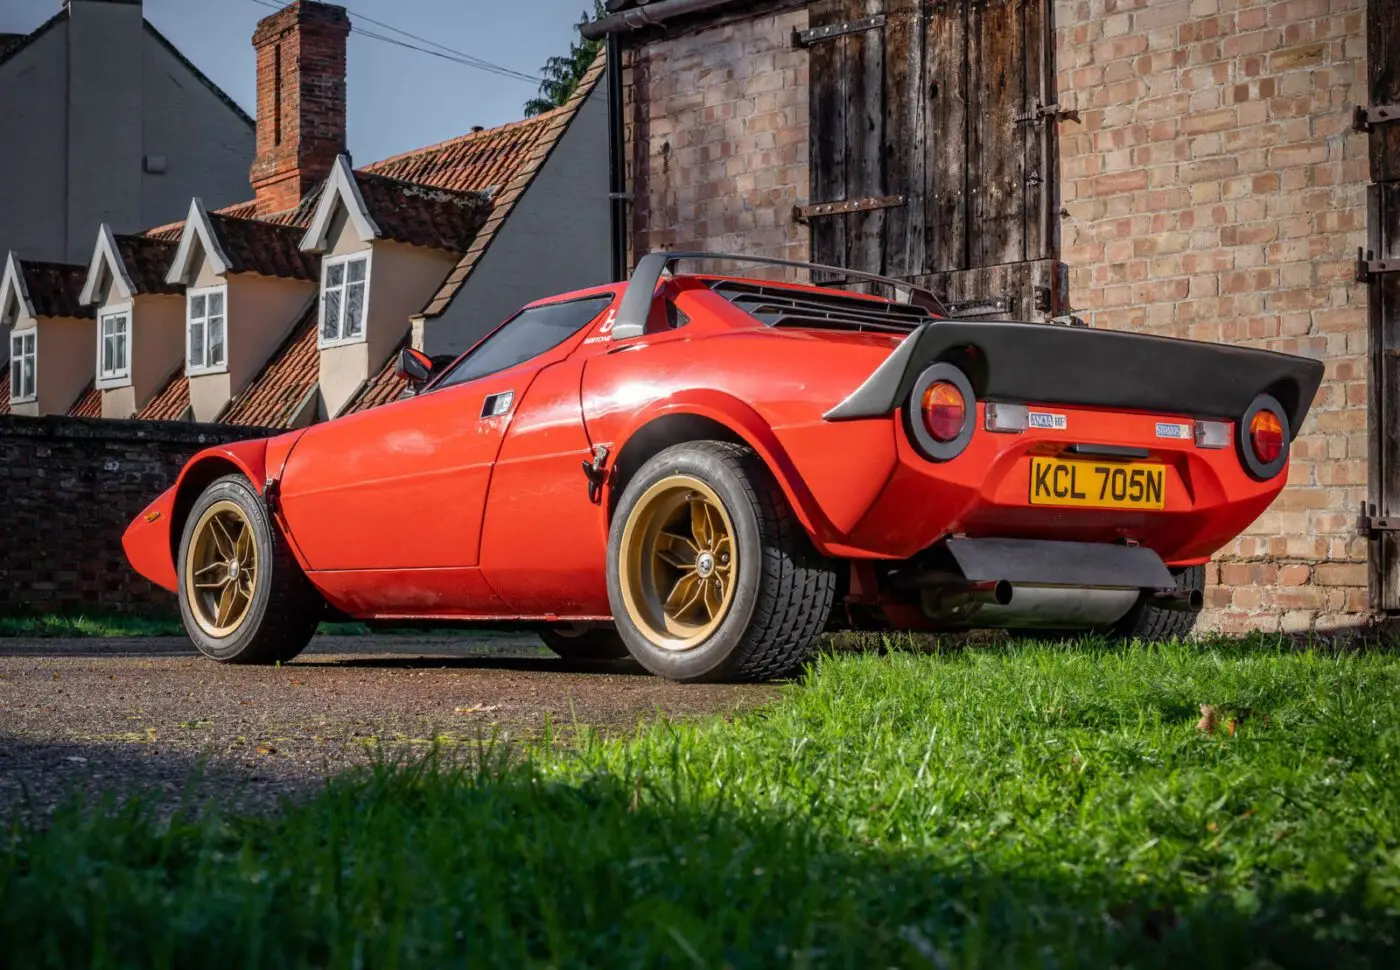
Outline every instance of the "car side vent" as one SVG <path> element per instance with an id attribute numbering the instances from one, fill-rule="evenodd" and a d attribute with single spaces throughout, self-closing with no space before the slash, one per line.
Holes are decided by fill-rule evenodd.
<path id="1" fill-rule="evenodd" d="M 719 279 L 712 284 L 713 290 L 739 308 L 768 326 L 908 333 L 934 318 L 926 309 L 907 304 L 856 297 L 835 292 L 817 293 L 793 288 Z"/>

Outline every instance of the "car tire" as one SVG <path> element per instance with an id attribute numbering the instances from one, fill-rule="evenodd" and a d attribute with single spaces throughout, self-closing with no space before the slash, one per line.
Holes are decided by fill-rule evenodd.
<path id="1" fill-rule="evenodd" d="M 651 673 L 680 682 L 769 680 L 799 673 L 815 640 L 823 632 L 833 605 L 837 575 L 832 563 L 817 552 L 770 471 L 752 449 L 728 442 L 698 440 L 669 447 L 646 462 L 627 484 L 617 505 L 609 536 L 607 575 L 609 596 L 617 628 L 631 655 Z"/>
<path id="2" fill-rule="evenodd" d="M 214 481 L 195 501 L 182 532 L 177 561 L 180 613 L 189 638 L 204 655 L 225 664 L 266 665 L 290 661 L 306 647 L 325 613 L 326 603 L 301 570 L 281 532 L 273 524 L 259 495 L 245 478 L 234 474 Z"/>
<path id="3" fill-rule="evenodd" d="M 563 659 L 571 661 L 600 661 L 621 659 L 629 656 L 628 649 L 614 626 L 609 625 L 599 626 L 576 624 L 559 624 L 541 628 L 538 632 L 541 639 L 547 647 Z"/>
<path id="4" fill-rule="evenodd" d="M 1145 595 L 1112 629 L 1111 636 L 1116 639 L 1167 640 L 1186 637 L 1194 628 L 1198 614 L 1194 613 L 1159 609 L 1150 605 Z M 1186 590 L 1195 589 L 1204 593 L 1205 583 L 1205 566 L 1193 566 L 1173 571 L 1178 589 Z"/>

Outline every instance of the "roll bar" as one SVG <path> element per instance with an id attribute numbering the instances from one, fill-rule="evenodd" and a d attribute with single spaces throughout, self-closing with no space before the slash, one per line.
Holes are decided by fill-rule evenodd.
<path id="1" fill-rule="evenodd" d="M 683 260 L 726 261 L 769 266 L 780 266 L 833 273 L 856 279 L 892 286 L 902 302 L 921 307 L 937 315 L 948 316 L 947 308 L 933 292 L 904 280 L 828 265 L 768 257 L 736 255 L 701 251 L 654 251 L 643 257 L 638 263 L 627 285 L 611 334 L 614 340 L 639 336 L 645 332 L 657 286 L 661 278 L 672 265 Z"/>

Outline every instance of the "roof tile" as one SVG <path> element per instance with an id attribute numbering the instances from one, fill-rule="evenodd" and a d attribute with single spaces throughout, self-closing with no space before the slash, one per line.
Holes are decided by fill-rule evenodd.
<path id="1" fill-rule="evenodd" d="M 10 368 L 7 366 L 0 370 L 0 416 L 8 415 L 10 412 Z"/>
<path id="2" fill-rule="evenodd" d="M 87 266 L 35 261 L 20 259 L 19 264 L 24 280 L 24 285 L 36 316 L 88 318 L 95 318 L 95 308 L 82 305 L 79 298 L 86 278 Z"/>
<path id="3" fill-rule="evenodd" d="M 454 191 L 357 171 L 355 178 L 366 206 L 379 229 L 388 238 L 404 243 L 461 253 L 466 250 L 491 212 L 491 203 L 483 193 Z"/>
<path id="4" fill-rule="evenodd" d="M 378 373 L 365 382 L 352 400 L 342 411 L 342 415 L 361 412 L 398 400 L 408 386 L 407 381 L 396 373 L 396 366 L 400 350 L 409 343 L 405 339 L 395 349 Z"/>
<path id="5" fill-rule="evenodd" d="M 230 271 L 236 273 L 253 272 L 264 276 L 313 281 L 320 279 L 320 257 L 300 250 L 303 231 L 295 226 L 210 214 L 209 220 L 230 263 Z"/>
<path id="6" fill-rule="evenodd" d="M 286 428 L 295 417 L 307 395 L 315 389 L 319 380 L 319 353 L 317 345 L 317 309 L 314 305 L 301 319 L 258 377 L 230 406 L 220 418 L 223 423 L 253 427 Z"/>
<path id="7" fill-rule="evenodd" d="M 162 421 L 174 421 L 185 420 L 190 407 L 189 382 L 182 365 L 171 377 L 159 393 L 143 407 L 138 410 L 135 416 L 135 420 Z"/>
<path id="8" fill-rule="evenodd" d="M 138 293 L 183 293 L 183 287 L 165 282 L 177 248 L 174 243 L 139 234 L 115 236 L 115 241 L 130 280 Z"/>
<path id="9" fill-rule="evenodd" d="M 102 392 L 96 388 L 95 383 L 90 383 L 85 390 L 74 403 L 67 415 L 73 417 L 100 418 L 102 414 Z"/>
<path id="10" fill-rule="evenodd" d="M 441 143 L 398 155 L 364 167 L 362 172 L 458 191 L 489 192 L 503 188 L 513 180 L 531 151 L 544 135 L 551 118 L 567 110 L 562 108 L 535 117 L 458 137 Z"/>

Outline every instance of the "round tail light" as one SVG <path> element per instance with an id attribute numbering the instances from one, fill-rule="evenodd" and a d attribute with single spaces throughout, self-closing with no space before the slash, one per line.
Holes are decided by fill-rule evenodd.
<path id="1" fill-rule="evenodd" d="M 934 440 L 943 443 L 954 441 L 962 431 L 967 413 L 966 401 L 961 390 L 951 382 L 939 380 L 929 385 L 922 395 L 921 414 L 925 427 Z"/>
<path id="2" fill-rule="evenodd" d="M 1249 407 L 1238 424 L 1236 441 L 1240 458 L 1247 471 L 1258 480 L 1268 480 L 1280 474 L 1286 466 L 1291 435 L 1287 414 L 1278 400 L 1270 394 L 1261 394 Z"/>
<path id="3" fill-rule="evenodd" d="M 972 439 L 976 422 L 976 399 L 973 387 L 967 376 L 954 363 L 942 361 L 933 364 L 923 371 L 915 382 L 904 409 L 904 424 L 909 437 L 918 452 L 926 459 L 938 462 L 949 461 L 962 453 Z"/>
<path id="4" fill-rule="evenodd" d="M 1284 448 L 1284 435 L 1282 423 L 1278 415 L 1268 410 L 1259 410 L 1251 420 L 1249 430 L 1250 445 L 1256 458 L 1264 465 L 1271 465 L 1282 455 Z"/>

